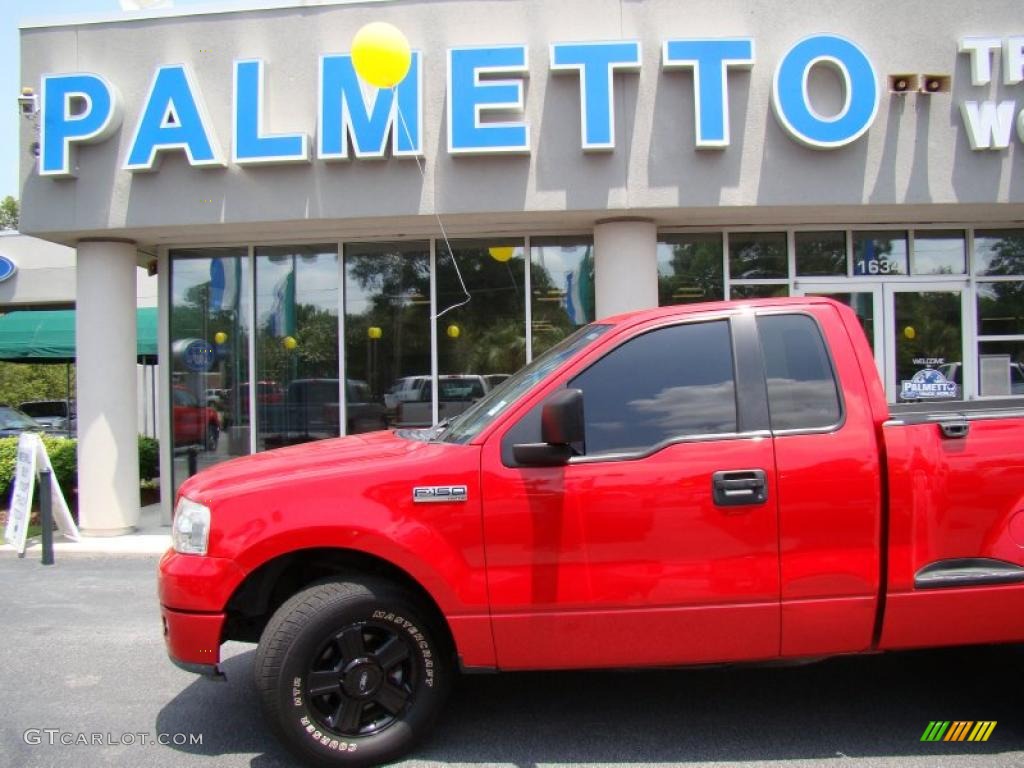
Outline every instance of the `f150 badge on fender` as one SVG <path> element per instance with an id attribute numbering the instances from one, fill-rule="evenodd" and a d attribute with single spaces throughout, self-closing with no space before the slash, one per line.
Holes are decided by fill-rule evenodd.
<path id="1" fill-rule="evenodd" d="M 450 486 L 435 486 L 415 487 L 413 490 L 413 501 L 418 503 L 429 502 L 463 502 L 467 501 L 468 495 L 468 490 L 466 485 L 452 485 Z"/>

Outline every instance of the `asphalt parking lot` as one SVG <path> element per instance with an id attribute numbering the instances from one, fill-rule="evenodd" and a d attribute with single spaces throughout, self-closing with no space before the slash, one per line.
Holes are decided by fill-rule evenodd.
<path id="1" fill-rule="evenodd" d="M 833 660 L 800 667 L 550 673 L 469 676 L 460 679 L 437 733 L 404 766 L 437 765 L 561 766 L 580 765 L 729 765 L 986 766 L 1024 766 L 1024 648 L 1016 646 L 935 651 Z M 155 556 L 63 555 L 51 569 L 4 551 L 0 564 L 3 593 L 0 621 L 0 766 L 247 766 L 269 768 L 294 764 L 262 726 L 251 679 L 254 646 L 233 643 L 226 646 L 226 684 L 197 678 L 171 666 L 164 653 L 155 593 Z M 930 720 L 997 720 L 991 739 L 984 743 L 922 743 L 919 739 Z M 185 734 L 185 744 L 141 744 L 160 735 Z M 110 743 L 59 743 L 83 733 Z M 202 744 L 186 743 L 198 733 Z"/>

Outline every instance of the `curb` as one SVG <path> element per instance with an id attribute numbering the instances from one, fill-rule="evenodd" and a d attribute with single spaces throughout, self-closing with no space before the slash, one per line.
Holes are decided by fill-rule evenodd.
<path id="1" fill-rule="evenodd" d="M 54 553 L 63 555 L 76 553 L 85 554 L 135 555 L 142 554 L 162 555 L 171 545 L 171 538 L 169 534 L 139 534 L 115 537 L 84 537 L 79 541 L 54 541 Z M 28 540 L 25 552 L 25 558 L 41 553 L 41 540 L 36 536 Z M 15 547 L 5 544 L 0 547 L 0 552 L 16 554 Z"/>

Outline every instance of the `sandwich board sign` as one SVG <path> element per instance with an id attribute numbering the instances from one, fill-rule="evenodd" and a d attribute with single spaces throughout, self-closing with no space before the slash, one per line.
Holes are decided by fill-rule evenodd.
<path id="1" fill-rule="evenodd" d="M 15 476 L 11 497 L 10 508 L 4 537 L 7 542 L 16 548 L 19 555 L 25 552 L 31 503 L 38 473 L 44 469 L 50 470 L 51 497 L 53 501 L 54 518 L 61 533 L 67 538 L 78 541 L 79 533 L 58 483 L 45 447 L 39 435 L 34 433 L 22 433 L 19 438 Z"/>

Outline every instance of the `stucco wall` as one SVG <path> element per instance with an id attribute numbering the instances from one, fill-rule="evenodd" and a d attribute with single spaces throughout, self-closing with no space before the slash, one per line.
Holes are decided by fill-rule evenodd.
<path id="1" fill-rule="evenodd" d="M 344 221 L 416 216 L 437 211 L 445 215 L 482 214 L 477 225 L 498 227 L 504 213 L 581 211 L 652 212 L 661 223 L 698 221 L 708 208 L 872 206 L 1012 203 L 996 218 L 1024 218 L 1024 148 L 1015 134 L 1008 151 L 971 151 L 958 106 L 966 99 L 1006 98 L 1024 103 L 1024 85 L 1003 86 L 996 65 L 992 86 L 971 86 L 968 56 L 956 52 L 961 36 L 1024 34 L 1018 3 L 1007 0 L 926 3 L 728 0 L 680 3 L 676 0 L 464 0 L 422 2 L 412 1 L 301 8 L 26 29 L 22 33 L 22 83 L 38 88 L 41 74 L 82 71 L 102 74 L 118 87 L 126 105 L 122 128 L 107 142 L 78 149 L 78 179 L 56 180 L 36 176 L 29 145 L 36 139 L 31 121 L 21 121 L 22 229 L 64 239 L 112 230 L 155 242 L 188 239 L 188 233 L 232 230 L 242 236 L 256 222 L 292 222 L 297 231 Z M 191 169 L 182 156 L 166 157 L 158 172 L 132 174 L 121 169 L 141 106 L 156 66 L 184 61 L 192 67 L 225 150 L 230 140 L 233 60 L 259 56 L 267 62 L 267 130 L 315 132 L 319 54 L 347 52 L 354 32 L 371 19 L 395 22 L 425 56 L 425 179 L 411 159 L 321 161 L 284 167 Z M 884 90 L 876 121 L 865 136 L 843 149 L 816 152 L 787 137 L 771 110 L 771 79 L 782 54 L 801 37 L 822 31 L 844 35 L 863 47 L 883 80 L 890 73 L 940 73 L 953 77 L 952 94 L 891 96 Z M 527 80 L 525 118 L 531 127 L 531 154 L 505 157 L 452 157 L 445 150 L 445 51 L 451 46 L 528 43 L 531 74 Z M 668 38 L 750 36 L 756 41 L 754 68 L 729 74 L 732 145 L 725 150 L 697 150 L 694 145 L 693 74 L 661 71 L 661 43 Z M 616 150 L 604 154 L 580 151 L 579 78 L 548 72 L 548 47 L 551 42 L 632 38 L 642 41 L 641 73 L 616 75 Z M 835 93 L 826 76 L 810 85 L 826 107 Z"/>

